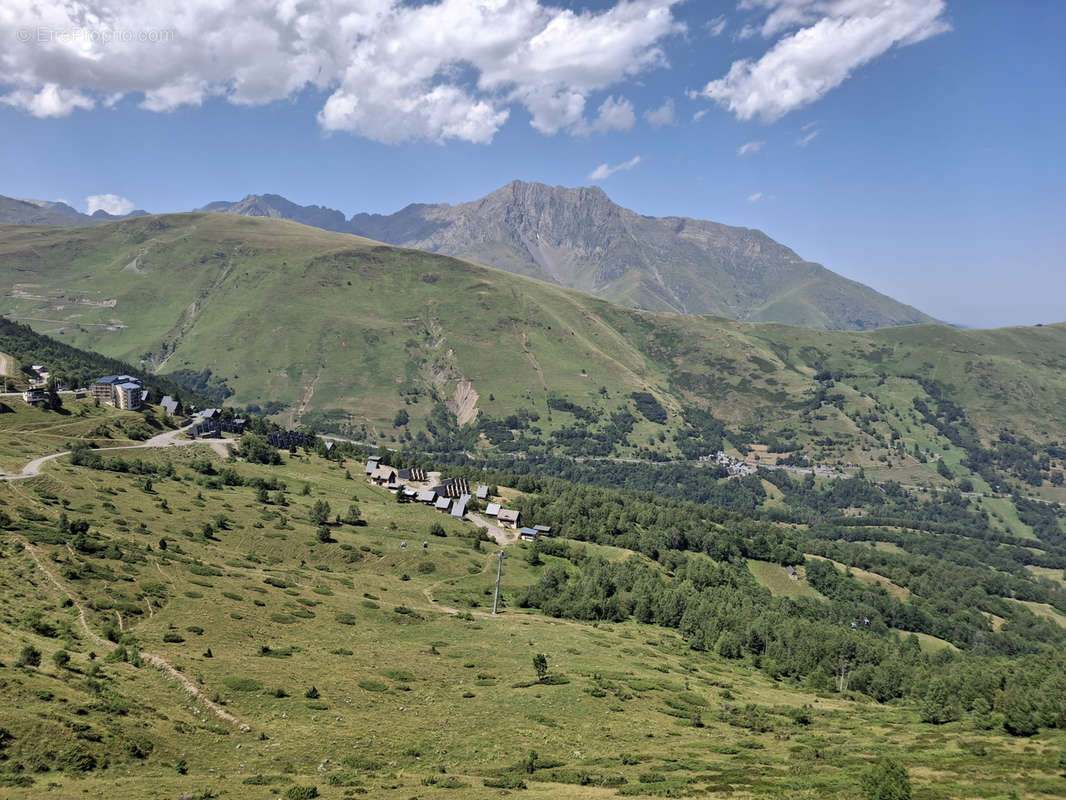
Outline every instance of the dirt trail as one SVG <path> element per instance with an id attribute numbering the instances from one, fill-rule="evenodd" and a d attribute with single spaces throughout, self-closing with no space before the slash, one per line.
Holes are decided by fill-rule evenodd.
<path id="1" fill-rule="evenodd" d="M 501 546 L 505 546 L 513 544 L 517 541 L 517 531 L 509 531 L 489 522 L 472 512 L 468 512 L 467 517 L 478 527 L 483 529 Z"/>
<path id="2" fill-rule="evenodd" d="M 185 440 L 177 438 L 195 423 L 190 423 L 188 426 L 162 433 L 141 444 L 107 448 L 94 448 L 91 452 L 106 452 L 124 450 L 155 448 L 171 446 L 185 446 L 197 443 L 197 440 Z M 68 454 L 71 451 L 62 451 L 35 459 L 26 464 L 20 473 L 14 474 L 0 474 L 0 480 L 19 480 L 34 477 L 40 474 L 41 467 L 46 463 Z"/>
<path id="3" fill-rule="evenodd" d="M 529 339 L 525 332 L 522 332 L 520 339 L 520 344 L 524 354 L 531 363 L 537 373 L 543 388 L 547 389 L 547 385 L 545 379 L 543 371 L 539 362 L 529 346 Z"/>
<path id="4" fill-rule="evenodd" d="M 294 414 L 290 412 L 290 426 L 295 424 L 303 415 L 307 410 L 315 391 L 316 386 L 322 375 L 323 367 L 320 367 L 314 378 L 309 383 L 305 388 L 298 408 Z"/>
<path id="5" fill-rule="evenodd" d="M 220 720 L 235 726 L 244 732 L 249 732 L 251 728 L 225 709 L 205 696 L 203 692 L 186 676 L 161 657 L 144 651 L 138 654 L 142 661 L 149 663 L 180 684 L 186 692 L 203 705 Z M 62 594 L 71 600 L 78 612 L 81 624 L 88 638 L 97 645 L 109 651 L 117 646 L 95 633 L 89 626 L 85 608 L 68 588 L 63 585 L 45 565 L 37 548 L 22 537 L 17 535 L 13 538 L 23 546 L 50 583 Z M 121 615 L 116 611 L 119 621 L 120 629 L 124 629 Z"/>

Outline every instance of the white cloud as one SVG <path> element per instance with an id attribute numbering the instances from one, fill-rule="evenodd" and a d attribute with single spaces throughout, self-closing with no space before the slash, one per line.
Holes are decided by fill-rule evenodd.
<path id="1" fill-rule="evenodd" d="M 745 28 L 741 35 L 759 33 L 768 38 L 783 34 L 758 60 L 735 60 L 726 75 L 707 84 L 701 94 L 733 112 L 738 119 L 747 120 L 757 117 L 769 122 L 818 99 L 848 78 L 853 71 L 893 48 L 915 43 L 949 30 L 950 26 L 943 16 L 946 7 L 944 0 L 741 0 L 741 9 L 766 11 L 767 15 L 761 26 Z"/>
<path id="2" fill-rule="evenodd" d="M 737 153 L 740 157 L 759 152 L 765 146 L 765 141 L 750 141 L 741 145 L 738 149 Z"/>
<path id="3" fill-rule="evenodd" d="M 100 194 L 86 197 L 87 213 L 91 215 L 98 210 L 102 210 L 110 215 L 120 216 L 128 214 L 135 209 L 134 203 L 123 197 L 113 194 Z"/>
<path id="4" fill-rule="evenodd" d="M 588 179 L 594 181 L 601 181 L 605 180 L 617 172 L 630 170 L 637 166 L 641 161 L 641 157 L 639 155 L 627 161 L 613 166 L 606 163 L 601 164 L 597 167 L 588 175 Z"/>
<path id="5" fill-rule="evenodd" d="M 636 119 L 632 103 L 624 98 L 616 98 L 612 96 L 606 99 L 597 110 L 597 116 L 590 123 L 579 117 L 571 124 L 570 129 L 574 134 L 583 136 L 595 133 L 608 133 L 612 131 L 628 131 L 634 126 Z"/>
<path id="6" fill-rule="evenodd" d="M 752 204 L 757 203 L 762 200 L 764 196 L 762 192 L 757 192 L 747 197 L 747 202 Z"/>
<path id="7" fill-rule="evenodd" d="M 678 0 L 618 0 L 602 11 L 575 11 L 541 0 L 432 0 L 415 4 L 398 0 L 187 0 L 176 6 L 154 0 L 5 0 L 0 17 L 0 101 L 39 116 L 57 116 L 114 103 L 118 97 L 134 94 L 147 112 L 165 112 L 219 98 L 237 105 L 263 104 L 291 97 L 308 88 L 329 92 L 317 119 L 324 130 L 350 132 L 383 142 L 412 140 L 489 142 L 517 105 L 526 108 L 536 129 L 546 134 L 626 129 L 625 100 L 590 122 L 583 117 L 589 99 L 650 69 L 666 66 L 662 40 L 685 30 L 671 12 Z"/>
<path id="8" fill-rule="evenodd" d="M 819 129 L 813 129 L 808 132 L 795 141 L 795 145 L 800 148 L 806 148 L 814 139 L 818 137 L 821 132 Z"/>
<path id="9" fill-rule="evenodd" d="M 673 125 L 675 121 L 675 103 L 673 98 L 668 98 L 661 107 L 646 111 L 644 115 L 645 119 L 654 127 L 660 127 Z"/>
<path id="10" fill-rule="evenodd" d="M 54 83 L 45 83 L 38 89 L 18 89 L 0 97 L 0 103 L 24 109 L 34 116 L 41 118 L 51 118 L 67 116 L 76 109 L 91 109 L 95 104 L 91 98 L 79 91 L 63 88 Z"/>
<path id="11" fill-rule="evenodd" d="M 718 37 L 724 30 L 728 21 L 724 15 L 721 15 L 709 21 L 705 24 L 705 26 L 711 37 Z"/>

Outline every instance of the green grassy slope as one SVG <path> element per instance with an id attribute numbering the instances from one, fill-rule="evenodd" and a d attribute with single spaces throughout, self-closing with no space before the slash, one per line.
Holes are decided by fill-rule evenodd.
<path id="1" fill-rule="evenodd" d="M 284 466 L 222 465 L 206 445 L 141 452 L 141 458 L 175 467 L 175 479 L 159 480 L 146 492 L 142 477 L 52 463 L 39 479 L 0 486 L 0 507 L 16 519 L 0 536 L 0 681 L 6 700 L 0 708 L 0 795 L 13 798 L 51 796 L 275 798 L 298 786 L 314 786 L 323 798 L 499 797 L 502 789 L 484 785 L 504 773 L 518 774 L 530 798 L 644 796 L 856 797 L 864 767 L 877 756 L 891 753 L 910 769 L 916 797 L 1038 795 L 1059 790 L 1054 764 L 1064 741 L 1060 730 L 1020 740 L 964 722 L 922 726 L 914 707 L 812 692 L 793 682 L 771 680 L 749 665 L 690 650 L 672 631 L 632 622 L 594 625 L 552 619 L 512 606 L 516 592 L 562 562 L 547 555 L 543 566 L 530 566 L 514 548 L 503 572 L 504 615 L 485 615 L 496 559 L 491 547 L 474 550 L 471 528 L 421 506 L 398 505 L 387 491 L 344 477 L 345 466 L 307 455 L 288 459 Z M 205 457 L 244 476 L 284 482 L 287 505 L 260 503 L 253 487 L 208 486 L 189 466 Z M 332 544 L 318 543 L 307 520 L 310 504 L 324 499 L 338 513 L 357 501 L 367 525 L 334 527 Z M 66 540 L 53 532 L 60 512 L 93 522 L 90 541 Z M 163 658 L 196 686 L 203 699 L 193 699 L 149 658 Z M 535 685 L 531 656 L 546 653 L 551 673 L 569 682 Z M 42 652 L 40 667 L 15 666 L 26 645 Z M 530 772 L 512 769 L 533 750 L 539 755 Z M 426 535 L 438 520 L 449 534 L 443 538 Z M 72 657 L 66 666 L 53 660 L 61 649 Z M 127 660 L 105 634 L 122 641 Z"/>
<path id="2" fill-rule="evenodd" d="M 633 432 L 613 452 L 624 457 L 650 446 L 666 455 L 678 455 L 671 440 L 684 406 L 707 408 L 735 429 L 749 425 L 751 443 L 788 429 L 812 459 L 859 464 L 905 482 L 938 482 L 934 463 L 909 457 L 915 448 L 949 458 L 950 444 L 912 409 L 913 399 L 930 400 L 928 380 L 935 380 L 986 440 L 1005 427 L 1043 442 L 1061 439 L 1066 422 L 1066 326 L 967 332 L 933 324 L 860 333 L 834 332 L 636 311 L 566 289 L 449 258 L 393 247 L 283 221 L 209 214 L 181 214 L 122 221 L 88 229 L 0 228 L 0 272 L 12 288 L 0 300 L 0 311 L 71 343 L 146 364 L 162 372 L 210 369 L 233 388 L 235 404 L 283 402 L 292 421 L 310 412 L 362 437 L 397 440 L 403 432 L 391 424 L 398 407 L 410 412 L 410 431 L 421 431 L 436 399 L 449 402 L 464 422 L 477 412 L 497 419 L 524 407 L 538 411 L 543 436 L 575 420 L 567 412 L 548 413 L 548 394 L 557 394 L 591 410 L 597 421 L 629 403 L 632 391 L 650 391 L 670 413 L 664 426 L 638 419 Z"/>

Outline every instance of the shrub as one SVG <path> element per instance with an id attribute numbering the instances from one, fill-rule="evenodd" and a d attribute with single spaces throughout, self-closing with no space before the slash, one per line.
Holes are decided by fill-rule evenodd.
<path id="1" fill-rule="evenodd" d="M 316 786 L 306 786 L 294 785 L 287 790 L 284 796 L 287 800 L 311 800 L 320 796 Z"/>
<path id="2" fill-rule="evenodd" d="M 911 800 L 911 791 L 908 771 L 903 765 L 891 758 L 883 758 L 867 770 L 862 779 L 863 792 L 866 800 Z"/>
<path id="3" fill-rule="evenodd" d="M 35 647 L 31 645 L 27 645 L 22 650 L 16 662 L 16 666 L 23 667 L 36 667 L 40 666 L 41 660 L 41 652 Z"/>
<path id="4" fill-rule="evenodd" d="M 433 562 L 429 561 L 423 561 L 418 564 L 417 571 L 422 574 L 428 574 L 432 573 L 436 571 L 436 566 Z"/>

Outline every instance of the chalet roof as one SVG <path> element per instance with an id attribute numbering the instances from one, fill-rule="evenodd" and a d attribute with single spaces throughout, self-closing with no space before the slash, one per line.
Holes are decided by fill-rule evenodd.
<path id="1" fill-rule="evenodd" d="M 476 489 L 476 495 L 477 499 L 486 499 L 488 496 L 488 485 L 478 485 Z"/>
<path id="2" fill-rule="evenodd" d="M 403 491 L 404 496 L 410 498 L 415 498 L 419 494 L 417 490 L 408 488 L 404 488 Z"/>
<path id="3" fill-rule="evenodd" d="M 169 414 L 177 414 L 178 402 L 175 398 L 168 395 L 165 395 L 160 402 L 160 406 Z"/>
<path id="4" fill-rule="evenodd" d="M 540 533 L 551 533 L 551 526 L 541 524 L 533 525 L 533 529 Z"/>
<path id="5" fill-rule="evenodd" d="M 438 497 L 435 503 L 435 508 L 439 510 L 448 510 L 452 502 L 451 498 L 443 497 Z"/>
<path id="6" fill-rule="evenodd" d="M 365 468 L 365 474 L 369 475 L 377 468 L 378 464 L 378 459 L 371 459 L 367 461 Z"/>
<path id="7" fill-rule="evenodd" d="M 517 523 L 520 513 L 518 510 L 506 509 L 501 509 L 498 514 L 498 519 L 503 522 Z"/>
<path id="8" fill-rule="evenodd" d="M 501 504 L 492 502 L 487 504 L 485 514 L 489 516 L 496 516 L 500 513 L 501 509 Z"/>
<path id="9" fill-rule="evenodd" d="M 372 471 L 370 476 L 372 480 L 390 481 L 394 481 L 396 476 L 396 472 L 393 468 L 386 466 L 378 466 Z"/>
<path id="10" fill-rule="evenodd" d="M 520 528 L 519 535 L 522 536 L 527 536 L 538 537 L 538 531 L 532 528 L 526 527 Z"/>
<path id="11" fill-rule="evenodd" d="M 327 452 L 332 450 L 335 446 L 335 442 L 328 440 L 323 444 Z"/>
<path id="12" fill-rule="evenodd" d="M 417 499 L 419 502 L 434 503 L 436 500 L 436 493 L 429 489 L 425 489 L 417 493 Z"/>
<path id="13" fill-rule="evenodd" d="M 786 567 L 786 570 L 789 575 L 795 575 L 796 571 L 794 567 L 790 565 Z"/>
<path id="14" fill-rule="evenodd" d="M 452 516 L 462 519 L 466 512 L 467 505 L 471 498 L 471 494 L 463 494 L 454 504 L 451 511 Z"/>

